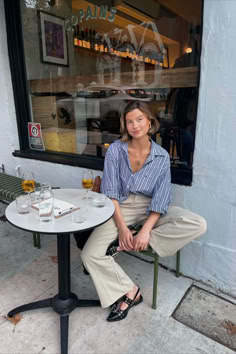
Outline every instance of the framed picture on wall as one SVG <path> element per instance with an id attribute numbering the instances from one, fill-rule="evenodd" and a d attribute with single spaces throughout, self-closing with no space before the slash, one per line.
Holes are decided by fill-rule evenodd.
<path id="1" fill-rule="evenodd" d="M 42 61 L 48 63 L 68 66 L 68 51 L 66 30 L 64 25 L 65 21 L 63 18 L 57 17 L 43 12 L 39 12 L 41 39 Z"/>

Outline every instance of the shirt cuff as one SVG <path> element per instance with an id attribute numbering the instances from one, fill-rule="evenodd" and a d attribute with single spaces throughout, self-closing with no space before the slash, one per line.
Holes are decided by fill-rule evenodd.
<path id="1" fill-rule="evenodd" d="M 119 201 L 120 197 L 119 199 L 119 194 L 117 192 L 113 191 L 103 191 L 101 192 L 107 196 L 107 197 L 111 199 L 115 199 Z"/>
<path id="2" fill-rule="evenodd" d="M 163 215 L 167 214 L 168 208 L 169 207 L 158 209 L 157 207 L 156 209 L 151 207 L 152 206 L 149 206 L 146 211 L 148 216 L 151 212 L 155 212 L 161 214 L 159 215 Z"/>

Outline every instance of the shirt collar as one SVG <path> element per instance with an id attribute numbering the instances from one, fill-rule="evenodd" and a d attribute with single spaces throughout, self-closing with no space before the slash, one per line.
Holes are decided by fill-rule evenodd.
<path id="1" fill-rule="evenodd" d="M 164 150 L 165 152 L 165 150 L 152 140 L 151 141 L 152 145 L 151 146 L 151 151 L 149 156 L 146 162 L 152 161 L 156 156 L 165 156 Z M 122 142 L 122 147 L 123 149 L 126 153 L 128 156 L 128 142 Z"/>

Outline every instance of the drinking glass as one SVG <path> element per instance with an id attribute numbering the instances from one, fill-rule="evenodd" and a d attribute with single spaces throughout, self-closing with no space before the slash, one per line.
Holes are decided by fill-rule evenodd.
<path id="1" fill-rule="evenodd" d="M 29 195 L 28 194 L 26 195 L 21 195 L 16 197 L 16 204 L 17 210 L 19 214 L 28 214 L 30 212 L 31 202 Z"/>
<path id="2" fill-rule="evenodd" d="M 52 189 L 50 183 L 48 182 L 44 182 L 40 184 L 41 188 L 44 189 L 50 189 L 51 190 Z"/>
<path id="3" fill-rule="evenodd" d="M 23 173 L 22 180 L 22 188 L 24 191 L 25 192 L 29 194 L 30 193 L 34 191 L 35 187 L 35 183 L 34 176 L 32 172 L 27 171 Z"/>
<path id="4" fill-rule="evenodd" d="M 72 213 L 72 221 L 75 223 L 84 223 L 82 222 L 86 221 L 85 213 L 87 213 L 88 209 L 84 207 L 82 208 L 81 208 L 73 212 Z"/>
<path id="5" fill-rule="evenodd" d="M 54 196 L 52 191 L 50 190 L 52 189 L 42 189 L 42 187 L 39 196 L 39 217 L 40 221 L 47 222 L 53 221 L 54 219 Z"/>
<path id="6" fill-rule="evenodd" d="M 40 193 L 42 189 L 40 188 L 42 187 L 38 187 L 36 188 L 35 188 L 33 193 L 30 193 L 31 203 L 31 207 L 34 204 L 39 202 L 40 200 Z"/>
<path id="7" fill-rule="evenodd" d="M 93 202 L 93 206 L 100 208 L 105 206 L 107 197 L 105 196 L 107 195 L 102 194 L 98 194 L 94 197 Z"/>
<path id="8" fill-rule="evenodd" d="M 93 172 L 91 171 L 83 171 L 82 180 L 82 186 L 85 190 L 86 188 L 86 196 L 81 199 L 83 199 L 87 201 L 87 202 L 93 198 L 89 196 L 89 190 L 91 190 L 93 186 Z"/>

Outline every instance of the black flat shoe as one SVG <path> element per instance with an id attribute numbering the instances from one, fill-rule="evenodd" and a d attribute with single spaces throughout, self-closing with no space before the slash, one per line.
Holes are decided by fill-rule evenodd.
<path id="1" fill-rule="evenodd" d="M 107 250 L 106 255 L 110 256 L 114 257 L 113 258 L 117 256 L 119 252 L 118 251 L 118 246 L 109 246 L 109 248 Z"/>
<path id="2" fill-rule="evenodd" d="M 109 245 L 109 246 L 107 250 L 106 255 L 114 257 L 118 255 L 118 251 L 117 250 L 119 246 L 119 243 L 118 239 L 114 241 Z"/>
<path id="3" fill-rule="evenodd" d="M 120 251 L 117 251 L 117 250 L 119 246 L 119 242 L 117 238 L 116 240 L 111 243 L 108 247 L 106 254 L 106 255 L 114 257 L 116 257 Z M 141 230 L 142 226 L 141 224 L 135 224 L 128 226 L 128 228 L 133 231 L 133 236 L 134 236 Z"/>
<path id="4" fill-rule="evenodd" d="M 124 295 L 121 301 L 125 302 L 128 306 L 125 310 L 121 310 L 119 306 L 120 302 L 116 303 L 113 304 L 111 313 L 109 315 L 107 319 L 107 321 L 112 322 L 119 321 L 126 318 L 129 311 L 133 306 L 140 304 L 143 300 L 143 298 L 141 294 L 138 299 L 135 302 L 135 300 L 137 296 L 140 291 L 140 288 L 138 287 L 137 291 L 133 300 Z"/>
<path id="5" fill-rule="evenodd" d="M 122 300 L 123 302 L 124 296 L 124 295 L 117 300 L 110 306 L 111 308 L 111 310 L 115 310 L 118 305 Z"/>
<path id="6" fill-rule="evenodd" d="M 82 262 L 83 270 L 83 271 L 85 275 L 89 275 L 89 273 L 83 264 Z"/>

